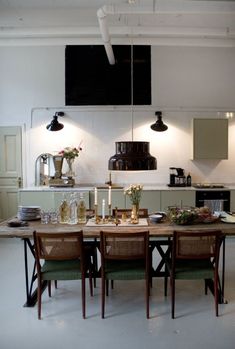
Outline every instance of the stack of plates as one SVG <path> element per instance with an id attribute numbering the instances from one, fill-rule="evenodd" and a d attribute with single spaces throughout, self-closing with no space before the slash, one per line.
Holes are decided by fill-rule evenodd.
<path id="1" fill-rule="evenodd" d="M 41 210 L 40 206 L 19 206 L 18 209 L 18 219 L 20 219 L 24 221 L 27 221 L 40 219 L 40 214 Z"/>

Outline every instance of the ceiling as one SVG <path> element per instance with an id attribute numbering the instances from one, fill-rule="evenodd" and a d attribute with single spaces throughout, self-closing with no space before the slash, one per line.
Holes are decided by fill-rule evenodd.
<path id="1" fill-rule="evenodd" d="M 111 42 L 121 44 L 133 42 L 137 44 L 170 45 L 194 45 L 235 47 L 235 0 L 227 0 L 221 1 L 209 0 L 205 1 L 200 0 L 72 0 L 0 0 L 0 45 L 36 44 L 63 44 L 102 43 L 97 14 L 98 8 L 106 8 L 107 28 L 110 34 Z"/>

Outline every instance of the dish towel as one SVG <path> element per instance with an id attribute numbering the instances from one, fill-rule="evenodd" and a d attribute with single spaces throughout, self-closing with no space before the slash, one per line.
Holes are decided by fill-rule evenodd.
<path id="1" fill-rule="evenodd" d="M 204 206 L 207 206 L 212 212 L 217 211 L 223 211 L 224 201 L 225 200 L 204 200 Z"/>

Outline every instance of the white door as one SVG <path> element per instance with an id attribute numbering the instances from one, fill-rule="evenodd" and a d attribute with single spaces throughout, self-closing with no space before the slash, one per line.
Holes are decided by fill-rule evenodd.
<path id="1" fill-rule="evenodd" d="M 21 127 L 0 127 L 0 219 L 6 219 L 16 215 L 17 211 L 18 203 L 18 189 L 21 185 L 22 179 L 22 142 Z"/>

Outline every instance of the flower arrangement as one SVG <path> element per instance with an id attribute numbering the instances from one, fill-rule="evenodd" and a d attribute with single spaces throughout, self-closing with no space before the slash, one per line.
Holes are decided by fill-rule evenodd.
<path id="1" fill-rule="evenodd" d="M 138 205 L 140 201 L 142 193 L 143 186 L 139 184 L 135 185 L 132 185 L 131 186 L 124 190 L 124 194 L 129 196 L 131 201 L 133 205 Z"/>
<path id="2" fill-rule="evenodd" d="M 75 159 L 75 157 L 78 157 L 80 151 L 82 151 L 82 149 L 80 145 L 76 148 L 77 147 L 66 147 L 58 153 L 60 154 L 58 155 L 62 155 L 65 159 Z"/>

